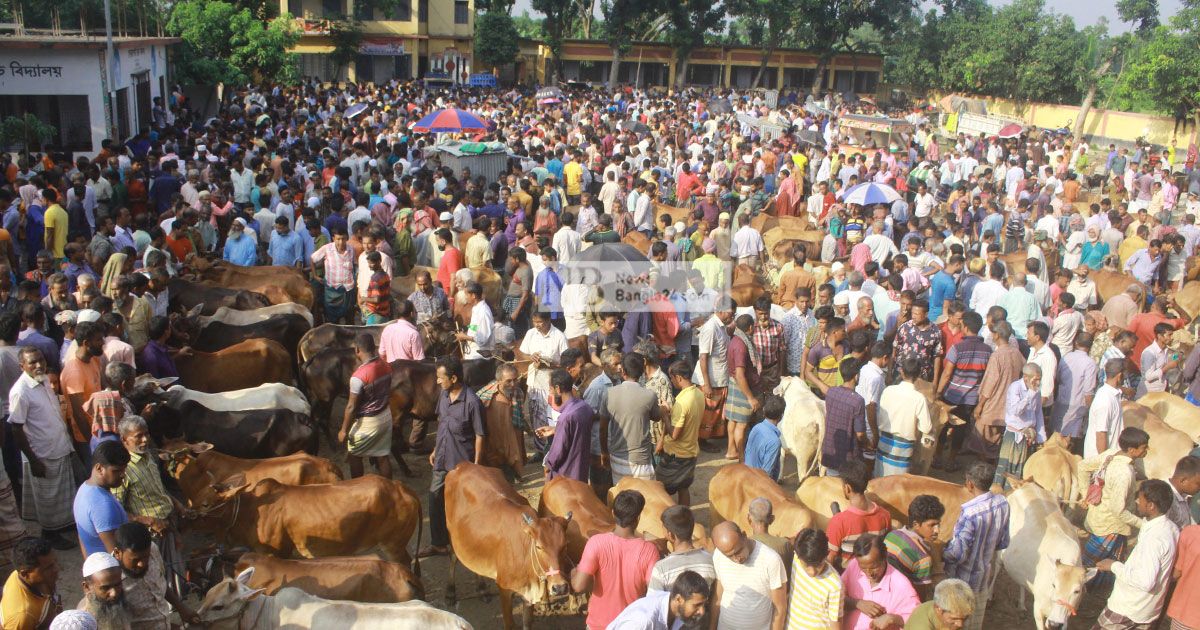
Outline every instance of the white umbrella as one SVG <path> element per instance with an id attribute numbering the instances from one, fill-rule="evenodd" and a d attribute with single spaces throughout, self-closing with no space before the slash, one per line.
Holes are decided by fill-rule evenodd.
<path id="1" fill-rule="evenodd" d="M 869 182 L 857 185 L 846 192 L 843 199 L 844 203 L 864 206 L 882 204 L 890 204 L 901 198 L 899 194 L 893 187 L 881 184 Z"/>

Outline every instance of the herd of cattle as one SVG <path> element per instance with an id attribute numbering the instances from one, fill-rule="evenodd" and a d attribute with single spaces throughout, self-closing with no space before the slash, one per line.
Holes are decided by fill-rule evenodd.
<path id="1" fill-rule="evenodd" d="M 197 358 L 179 362 L 179 383 L 144 378 L 131 396 L 138 407 L 149 405 L 148 420 L 170 474 L 198 515 L 197 527 L 249 552 L 236 559 L 236 578 L 226 578 L 209 590 L 202 612 L 208 621 L 229 621 L 271 615 L 281 624 L 311 624 L 314 618 L 344 620 L 349 628 L 379 620 L 438 628 L 470 627 L 460 617 L 417 602 L 427 597 L 410 544 L 420 547 L 422 511 L 417 495 L 402 482 L 372 476 L 347 481 L 338 467 L 317 455 L 321 433 L 329 436 L 333 401 L 344 396 L 355 365 L 352 338 L 363 330 L 378 336 L 383 327 L 313 326 L 311 285 L 297 270 L 280 267 L 236 267 L 219 262 L 191 279 L 175 278 L 169 287 L 171 308 L 188 312 L 175 323 L 175 334 L 195 349 Z M 533 606 L 572 599 L 566 577 L 590 536 L 614 528 L 612 512 L 586 485 L 563 477 L 545 484 L 536 509 L 512 487 L 498 468 L 463 464 L 446 477 L 446 510 L 454 553 L 444 599 L 455 602 L 455 564 L 497 583 L 505 628 L 513 627 L 513 593 L 521 596 L 526 625 Z M 1081 565 L 1079 530 L 1070 522 L 1084 492 L 1075 479 L 1078 458 L 1054 439 L 1029 459 L 1024 476 L 1031 481 L 1010 494 L 1012 543 L 1001 559 L 1009 576 L 1034 595 L 1033 616 L 1040 628 L 1046 619 L 1061 623 L 1080 599 L 1086 575 Z M 824 425 L 824 404 L 799 379 L 787 377 L 777 391 L 788 404 L 780 426 L 786 453 L 794 457 L 801 486 L 794 496 L 759 471 L 738 464 L 722 466 L 708 485 L 709 524 L 731 519 L 748 529 L 747 506 L 757 496 L 769 499 L 774 507 L 773 533 L 789 536 L 808 526 L 824 527 L 843 498 L 840 482 L 815 475 Z M 1124 404 L 1125 425 L 1143 427 L 1152 437 L 1144 471 L 1151 478 L 1164 479 L 1200 439 L 1200 409 L 1165 392 Z M 867 495 L 904 524 L 908 505 L 916 495 L 933 494 L 947 507 L 939 535 L 947 541 L 968 494 L 961 485 L 925 476 L 937 445 L 919 445 L 910 474 L 873 479 Z M 438 390 L 430 362 L 396 362 L 393 375 L 392 417 L 433 420 Z M 490 411 L 487 463 L 521 470 L 525 453 L 507 415 Z M 626 478 L 612 490 L 637 489 L 647 500 L 638 528 L 651 538 L 666 539 L 659 515 L 674 502 L 660 483 Z M 454 351 L 453 332 L 432 324 L 420 328 L 429 355 Z M 952 418 L 940 402 L 933 406 L 933 436 Z M 410 276 L 394 280 L 393 290 L 401 300 L 414 289 Z M 711 549 L 706 527 L 697 524 L 693 542 Z M 489 269 L 475 274 L 494 288 L 500 285 Z M 255 597 L 260 588 L 280 599 Z"/>

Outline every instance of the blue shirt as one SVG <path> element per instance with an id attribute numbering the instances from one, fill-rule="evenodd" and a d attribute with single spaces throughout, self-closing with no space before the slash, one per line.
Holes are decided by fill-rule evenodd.
<path id="1" fill-rule="evenodd" d="M 108 490 L 85 482 L 78 490 L 74 500 L 73 511 L 78 536 L 86 554 L 108 551 L 99 536 L 100 533 L 113 532 L 128 520 L 124 508 Z"/>
<path id="2" fill-rule="evenodd" d="M 230 238 L 226 240 L 223 255 L 224 260 L 237 265 L 248 266 L 252 266 L 257 264 L 257 238 L 243 234 L 240 238 L 236 239 Z"/>
<path id="3" fill-rule="evenodd" d="M 747 439 L 745 450 L 745 465 L 762 470 L 774 480 L 779 481 L 781 464 L 780 459 L 781 437 L 781 431 L 775 424 L 769 421 L 763 421 L 754 426 Z"/>
<path id="4" fill-rule="evenodd" d="M 281 234 L 276 231 L 272 233 L 268 249 L 268 255 L 272 265 L 293 266 L 298 262 L 304 262 L 304 248 L 302 238 L 294 231 L 290 231 L 286 234 Z"/>
<path id="5" fill-rule="evenodd" d="M 552 319 L 557 319 L 561 317 L 562 313 L 560 304 L 561 300 L 561 291 L 563 283 L 555 270 L 548 267 L 538 273 L 534 283 L 534 294 L 538 297 L 539 309 L 550 314 Z"/>
<path id="6" fill-rule="evenodd" d="M 987 492 L 968 501 L 962 505 L 961 514 L 953 529 L 953 534 L 943 553 L 944 566 L 946 577 L 958 578 L 967 582 L 973 590 L 980 591 L 987 582 L 992 570 L 991 565 L 996 551 L 1006 549 L 1009 545 L 1009 521 L 1010 507 L 1004 496 Z"/>
<path id="7" fill-rule="evenodd" d="M 608 625 L 607 630 L 671 630 L 680 626 L 679 619 L 672 625 L 668 625 L 668 609 L 671 595 L 669 591 L 651 591 L 645 596 L 632 602 Z"/>
<path id="8" fill-rule="evenodd" d="M 548 161 L 545 166 L 548 171 L 554 176 L 556 181 L 560 183 L 563 181 L 563 177 L 564 163 L 556 157 Z"/>
<path id="9" fill-rule="evenodd" d="M 1148 285 L 1152 282 L 1162 260 L 1162 255 L 1151 259 L 1148 248 L 1136 251 L 1126 262 L 1124 266 L 1125 271 L 1132 274 L 1139 281 Z"/>
<path id="10" fill-rule="evenodd" d="M 930 289 L 928 316 L 931 321 L 936 321 L 942 316 L 944 300 L 954 300 L 956 289 L 954 278 L 948 273 L 943 270 L 936 273 L 932 279 Z"/>

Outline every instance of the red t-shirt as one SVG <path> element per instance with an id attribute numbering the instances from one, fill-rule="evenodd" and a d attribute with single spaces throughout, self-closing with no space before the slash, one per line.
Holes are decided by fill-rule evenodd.
<path id="1" fill-rule="evenodd" d="M 594 584 L 588 606 L 587 627 L 591 630 L 600 630 L 605 628 L 631 603 L 645 595 L 652 570 L 659 559 L 658 548 L 651 542 L 640 539 L 624 539 L 612 533 L 603 533 L 590 538 L 585 547 L 578 568 L 594 577 Z"/>
<path id="2" fill-rule="evenodd" d="M 1164 322 L 1169 323 L 1177 328 L 1187 325 L 1189 321 L 1182 319 L 1170 319 L 1159 313 L 1151 311 L 1146 313 L 1139 313 L 1130 319 L 1128 329 L 1136 334 L 1136 343 L 1129 357 L 1136 369 L 1140 370 L 1140 360 L 1142 352 L 1155 341 L 1154 327 L 1159 323 Z"/>
<path id="3" fill-rule="evenodd" d="M 845 507 L 829 521 L 827 528 L 827 534 L 830 551 L 839 550 L 843 568 L 853 556 L 853 549 L 856 539 L 866 533 L 884 534 L 890 530 L 891 517 L 887 511 L 876 504 L 872 504 L 872 509 L 865 512 L 849 505 Z"/>
<path id="4" fill-rule="evenodd" d="M 735 368 L 744 368 L 747 383 L 752 390 L 757 388 L 759 377 L 749 354 L 750 350 L 740 337 L 732 336 L 729 341 L 727 348 L 727 367 L 730 380 L 734 379 Z"/>

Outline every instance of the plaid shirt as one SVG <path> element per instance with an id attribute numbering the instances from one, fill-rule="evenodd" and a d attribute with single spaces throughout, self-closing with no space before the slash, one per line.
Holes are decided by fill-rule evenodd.
<path id="1" fill-rule="evenodd" d="M 488 406 L 493 399 L 499 392 L 499 383 L 493 380 L 475 393 L 484 407 Z M 512 412 L 512 425 L 517 428 L 524 429 L 533 427 L 526 427 L 524 416 L 524 405 L 520 404 L 520 400 L 510 400 Z M 519 395 L 519 388 L 516 393 Z"/>
<path id="2" fill-rule="evenodd" d="M 946 402 L 955 405 L 975 405 L 978 401 L 979 387 L 993 350 L 977 335 L 964 336 L 960 342 L 951 347 L 946 356 L 946 361 L 953 365 L 953 371 L 943 397 Z"/>
<path id="3" fill-rule="evenodd" d="M 851 388 L 838 386 L 830 388 L 826 394 L 826 414 L 825 429 L 822 447 L 822 465 L 827 468 L 838 470 L 850 459 L 859 457 L 859 448 L 855 434 L 865 432 L 865 399 Z"/>
<path id="4" fill-rule="evenodd" d="M 435 284 L 431 296 L 418 289 L 408 296 L 408 301 L 413 304 L 416 315 L 416 323 L 421 324 L 431 319 L 436 319 L 449 310 L 448 300 L 443 288 Z"/>
<path id="5" fill-rule="evenodd" d="M 101 432 L 118 433 L 118 424 L 125 415 L 132 414 L 132 410 L 118 391 L 104 390 L 92 394 L 89 400 L 85 402 L 83 409 L 92 419 L 92 436 L 99 436 Z"/>
<path id="6" fill-rule="evenodd" d="M 802 313 L 794 307 L 785 314 L 782 323 L 784 337 L 787 339 L 785 373 L 799 374 L 802 368 L 806 349 L 811 344 L 810 337 L 814 337 L 817 329 L 817 321 L 810 311 Z"/>
<path id="7" fill-rule="evenodd" d="M 916 358 L 921 363 L 921 377 L 929 381 L 933 380 L 934 368 L 935 364 L 943 353 L 943 342 L 941 330 L 934 324 L 927 322 L 924 328 L 918 328 L 911 319 L 899 327 L 895 341 L 895 358 L 897 364 L 908 358 Z"/>
<path id="8" fill-rule="evenodd" d="M 383 302 L 373 303 L 365 302 L 362 304 L 364 311 L 385 317 L 389 317 L 391 312 L 390 295 L 390 289 L 391 285 L 390 278 L 386 272 L 380 271 L 372 275 L 366 291 L 366 297 L 371 298 L 384 298 Z"/>
<path id="9" fill-rule="evenodd" d="M 120 487 L 112 489 L 112 493 L 130 514 L 161 519 L 167 519 L 173 511 L 173 504 L 164 487 L 155 459 L 150 453 L 140 454 L 131 452 L 124 480 Z"/>
<path id="10" fill-rule="evenodd" d="M 991 569 L 997 552 L 1009 546 L 1009 521 L 1010 507 L 1004 496 L 987 492 L 963 504 L 960 516 L 954 527 L 953 534 L 943 553 L 946 576 L 964 580 L 978 593 L 990 582 Z"/>
<path id="11" fill-rule="evenodd" d="M 765 367 L 773 365 L 780 360 L 783 349 L 784 332 L 783 325 L 771 319 L 766 326 L 755 323 L 751 335 L 751 341 L 759 353 L 761 365 Z"/>
<path id="12" fill-rule="evenodd" d="M 344 253 L 339 253 L 333 243 L 327 243 L 315 251 L 312 256 L 312 262 L 317 263 L 323 261 L 323 265 L 325 284 L 331 287 L 353 290 L 355 286 L 354 264 L 356 257 L 353 247 L 348 244 Z"/>

